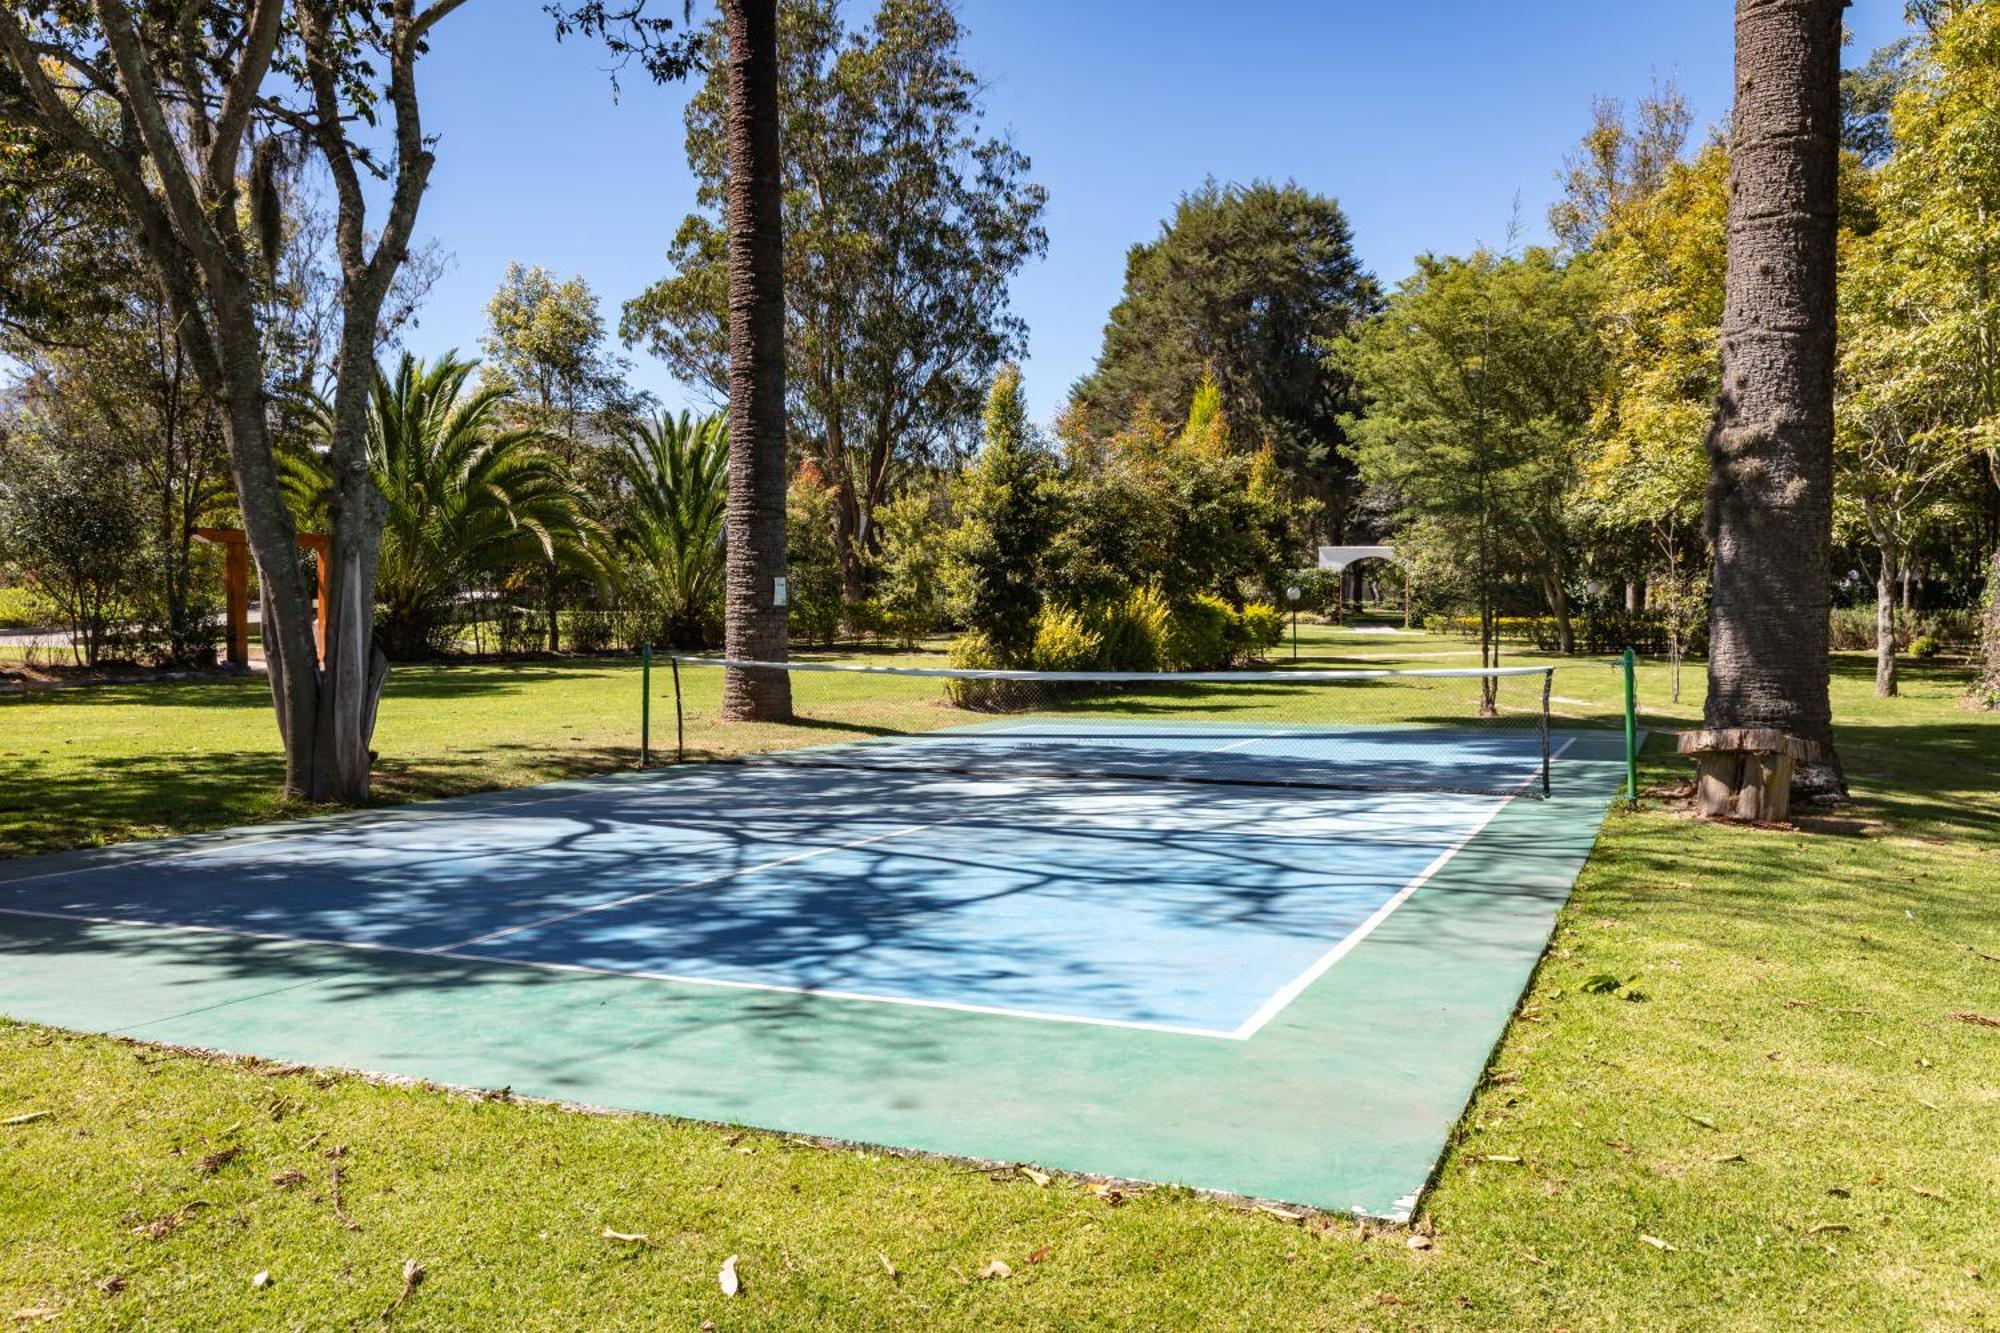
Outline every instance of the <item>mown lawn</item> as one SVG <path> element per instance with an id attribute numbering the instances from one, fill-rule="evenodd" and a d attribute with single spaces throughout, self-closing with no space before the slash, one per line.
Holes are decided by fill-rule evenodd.
<path id="1" fill-rule="evenodd" d="M 1839 661 L 1834 700 L 1856 804 L 1799 832 L 1700 826 L 1656 801 L 1612 819 L 1418 1221 L 1427 1247 L 1338 1218 L 1293 1219 L 1165 1189 L 1111 1201 L 1079 1182 L 847 1150 L 675 1121 L 605 1116 L 183 1055 L 0 1022 L 0 1314 L 67 1327 L 379 1326 L 415 1260 L 423 1276 L 388 1321 L 410 1327 L 947 1328 L 1126 1326 L 1169 1328 L 1981 1328 L 2000 1324 L 2000 1024 L 2000 963 L 2000 722 L 1957 708 L 1958 672 L 1913 668 L 1902 699 L 1875 701 L 1867 660 Z M 16 852 L 212 827 L 275 815 L 276 750 L 261 682 L 102 688 L 0 701 L 0 848 Z M 540 780 L 636 760 L 637 665 L 608 661 L 401 670 L 384 705 L 379 739 L 385 800 Z M 1461 642 L 1317 632 L 1311 664 L 1469 665 Z M 1604 719 L 1616 705 L 1616 672 L 1592 663 L 1557 673 L 1557 710 Z M 1649 719 L 1671 726 L 1697 716 L 1699 667 L 1679 708 L 1667 707 L 1664 668 L 1647 664 L 1640 684 Z M 1663 786 L 1683 767 L 1656 745 L 1642 780 Z M 725 1299 L 715 1275 L 736 1254 L 744 1292 Z M 690 741 L 707 752 L 734 744 L 698 719 Z M 1644 998 L 1593 992 L 1603 974 Z M 890 700 L 893 727 L 925 714 Z M 1012 1276 L 979 1277 L 996 1258 Z"/>

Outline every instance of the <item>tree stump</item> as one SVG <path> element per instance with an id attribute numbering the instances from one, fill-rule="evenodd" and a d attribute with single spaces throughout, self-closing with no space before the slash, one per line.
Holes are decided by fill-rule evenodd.
<path id="1" fill-rule="evenodd" d="M 1769 728 L 1733 728 L 1682 733 L 1677 740 L 1677 752 L 1694 756 L 1697 762 L 1696 813 L 1701 818 L 1720 818 L 1762 823 L 1784 822 L 1788 817 L 1793 769 L 1798 762 L 1815 762 L 1823 758 L 1819 745 Z"/>

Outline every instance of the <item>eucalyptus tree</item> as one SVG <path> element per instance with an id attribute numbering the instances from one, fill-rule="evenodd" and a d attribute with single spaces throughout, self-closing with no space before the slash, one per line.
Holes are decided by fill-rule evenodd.
<path id="1" fill-rule="evenodd" d="M 0 8 L 0 122 L 24 127 L 89 168 L 137 236 L 198 378 L 223 403 L 231 473 L 264 597 L 263 644 L 286 757 L 286 791 L 310 799 L 357 801 L 367 796 L 375 712 L 388 663 L 372 644 L 373 599 L 384 509 L 366 462 L 366 433 L 374 347 L 383 306 L 407 253 L 433 160 L 419 105 L 415 70 L 437 27 L 464 0 L 198 0 L 135 9 L 121 0 L 36 0 Z M 340 333 L 333 375 L 330 465 L 334 479 L 331 606 L 323 666 L 316 649 L 310 591 L 296 557 L 296 529 L 282 490 L 267 395 L 272 383 L 260 297 L 269 285 L 284 233 L 275 179 L 285 158 L 308 158 L 329 178 L 337 207 L 332 247 L 338 262 Z M 378 219 L 370 219 L 370 195 L 385 204 Z"/>
<path id="2" fill-rule="evenodd" d="M 679 646 L 700 646 L 707 626 L 722 602 L 728 493 L 727 421 L 720 414 L 698 418 L 685 411 L 676 416 L 661 412 L 651 420 L 621 425 L 619 465 L 627 489 L 618 541 L 626 557 L 641 570 L 644 584 L 655 596 L 669 641 Z"/>
<path id="3" fill-rule="evenodd" d="M 1008 310 L 1010 280 L 1024 262 L 1045 249 L 1044 190 L 1027 179 L 1029 160 L 1006 141 L 984 132 L 979 79 L 961 54 L 962 24 L 947 0 L 887 0 L 860 31 L 848 29 L 834 0 L 788 0 L 778 11 L 783 87 L 784 276 L 790 420 L 795 443 L 818 464 L 834 500 L 834 538 L 848 601 L 863 597 L 870 558 L 880 545 L 873 516 L 901 472 L 948 459 L 972 440 L 987 381 L 1002 361 L 1023 351 L 1024 324 Z M 628 304 L 621 327 L 628 340 L 644 343 L 685 379 L 721 389 L 730 368 L 731 315 L 725 273 L 730 229 L 717 215 L 733 178 L 728 125 L 729 67 L 717 62 L 687 110 L 687 149 L 701 211 L 683 220 L 669 251 L 675 273 Z"/>
<path id="4" fill-rule="evenodd" d="M 1844 0 L 1737 0 L 1735 102 L 1731 118 L 1726 293 L 1721 329 L 1721 384 L 1716 418 L 1708 439 L 1711 472 L 1705 508 L 1714 569 L 1705 722 L 1712 729 L 1771 728 L 1821 746 L 1826 760 L 1799 768 L 1793 789 L 1807 795 L 1844 796 L 1845 785 L 1833 747 L 1829 689 L 1829 553 L 1832 521 L 1838 174 L 1841 121 L 1839 65 Z"/>

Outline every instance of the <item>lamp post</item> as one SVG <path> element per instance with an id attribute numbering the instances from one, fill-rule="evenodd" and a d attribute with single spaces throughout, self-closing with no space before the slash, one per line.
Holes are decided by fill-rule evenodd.
<path id="1" fill-rule="evenodd" d="M 1298 604 L 1303 591 L 1297 583 L 1286 586 L 1285 595 L 1291 607 L 1292 657 L 1295 662 L 1298 656 Z"/>

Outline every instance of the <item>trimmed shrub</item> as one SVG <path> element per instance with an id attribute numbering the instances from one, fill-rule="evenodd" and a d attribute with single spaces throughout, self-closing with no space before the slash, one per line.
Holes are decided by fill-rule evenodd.
<path id="1" fill-rule="evenodd" d="M 1167 657 L 1170 668 L 1181 670 L 1217 670 L 1228 665 L 1231 633 L 1236 614 L 1227 603 L 1210 595 L 1203 594 L 1173 609 L 1169 622 L 1167 637 Z"/>
<path id="2" fill-rule="evenodd" d="M 1030 688 L 1011 681 L 966 680 L 952 679 L 946 682 L 946 695 L 954 706 L 975 711 L 998 712 L 1012 711 L 1027 706 Z M 953 668 L 977 670 L 999 669 L 1002 665 L 990 639 L 983 632 L 971 631 L 955 639 L 948 649 L 947 664 Z"/>
<path id="3" fill-rule="evenodd" d="M 1937 657 L 1943 648 L 1941 642 L 1932 635 L 1924 634 L 1916 637 L 1910 642 L 1908 650 L 1911 656 L 1920 659 L 1929 659 Z"/>

